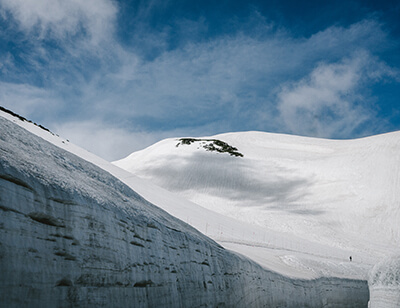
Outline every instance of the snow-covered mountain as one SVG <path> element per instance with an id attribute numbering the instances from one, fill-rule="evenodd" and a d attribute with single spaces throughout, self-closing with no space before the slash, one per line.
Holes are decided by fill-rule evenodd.
<path id="1" fill-rule="evenodd" d="M 8 307 L 31 306 L 126 306 L 145 307 L 162 305 L 178 307 L 223 304 L 230 306 L 277 306 L 290 307 L 307 306 L 364 307 L 369 297 L 366 280 L 371 267 L 384 256 L 398 252 L 398 208 L 396 188 L 398 177 L 398 133 L 389 134 L 351 141 L 335 141 L 251 132 L 202 138 L 186 138 L 166 140 L 117 163 L 136 170 L 146 180 L 105 161 L 21 117 L 0 111 L 0 270 L 2 274 L 0 281 L 1 304 Z M 399 256 L 395 254 L 390 258 L 379 262 L 369 274 L 371 307 L 397 307 L 400 301 Z M 230 250 L 241 253 L 244 257 L 225 250 L 184 223 L 170 216 L 158 207 L 188 223 Z M 202 255 L 197 259 L 193 250 Z M 158 230 L 163 236 L 152 234 Z M 166 265 L 162 272 L 160 264 Z"/>
<path id="2" fill-rule="evenodd" d="M 355 261 L 367 256 L 378 257 L 398 250 L 400 238 L 400 132 L 355 140 L 338 141 L 256 132 L 245 132 L 220 135 L 206 138 L 186 138 L 165 140 L 114 163 L 115 164 L 170 191 L 180 195 L 208 209 L 244 222 L 256 225 L 266 230 L 272 230 L 336 248 L 355 252 Z M 237 150 L 243 157 L 226 152 L 213 150 L 208 146 L 218 140 Z"/>
<path id="3" fill-rule="evenodd" d="M 176 216 L 192 224 L 225 247 L 242 253 L 266 267 L 290 276 L 305 277 L 334 276 L 366 279 L 373 265 L 386 256 L 390 256 L 399 252 L 400 230 L 400 132 L 392 133 L 354 140 L 330 140 L 256 132 L 242 132 L 199 138 L 181 138 L 164 140 L 148 148 L 130 155 L 114 164 L 132 173 L 211 211 L 219 213 L 221 217 L 234 219 L 237 223 L 213 222 L 219 229 L 210 232 L 208 223 L 199 224 L 195 215 L 170 211 Z"/>
<path id="4" fill-rule="evenodd" d="M 0 112 L 0 280 L 1 306 L 8 307 L 102 307 L 194 307 L 207 306 L 296 307 L 303 306 L 318 307 L 322 306 L 363 307 L 368 299 L 368 290 L 366 282 L 361 280 L 326 277 L 310 280 L 290 278 L 266 269 L 244 257 L 225 249 L 187 224 L 150 203 L 131 188 L 136 187 L 142 195 L 147 194 L 165 207 L 190 208 L 197 212 L 200 222 L 210 218 L 210 233 L 215 225 L 211 221 L 221 219 L 225 224 L 232 223 L 231 219 L 216 214 L 211 218 L 212 213 L 144 181 L 81 149 L 40 127 L 7 113 Z"/>

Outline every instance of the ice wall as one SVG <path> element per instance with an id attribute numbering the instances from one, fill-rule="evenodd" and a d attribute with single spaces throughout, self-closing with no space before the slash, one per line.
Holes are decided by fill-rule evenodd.
<path id="1" fill-rule="evenodd" d="M 393 308 L 400 307 L 400 254 L 388 257 L 376 265 L 375 265 L 370 274 L 369 282 L 370 292 L 370 298 L 369 307 L 374 308 Z"/>
<path id="2" fill-rule="evenodd" d="M 0 306 L 7 307 L 242 307 L 366 307 L 368 299 L 368 289 L 365 281 L 325 278 L 309 281 L 291 279 L 266 270 L 245 258 L 227 251 L 205 236 L 146 201 L 118 180 L 99 168 L 42 140 L 0 116 Z"/>

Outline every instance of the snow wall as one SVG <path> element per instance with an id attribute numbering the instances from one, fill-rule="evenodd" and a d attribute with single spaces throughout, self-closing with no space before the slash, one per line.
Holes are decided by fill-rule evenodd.
<path id="1" fill-rule="evenodd" d="M 121 182 L 103 170 L 75 156 L 48 143 L 0 116 L 0 307 L 258 307 L 366 307 L 369 297 L 368 285 L 365 281 L 330 278 L 311 280 L 294 280 L 266 270 L 250 260 L 226 250 L 194 229 L 146 201 Z"/>
<path id="2" fill-rule="evenodd" d="M 369 307 L 374 308 L 396 308 L 400 307 L 400 254 L 392 256 L 386 258 L 373 267 L 369 279 L 370 295 Z"/>

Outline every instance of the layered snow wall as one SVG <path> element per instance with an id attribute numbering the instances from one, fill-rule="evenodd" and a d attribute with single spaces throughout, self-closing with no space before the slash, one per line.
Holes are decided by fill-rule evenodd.
<path id="1" fill-rule="evenodd" d="M 393 255 L 395 256 L 388 257 L 376 265 L 375 265 L 370 274 L 369 282 L 370 290 L 370 298 L 369 307 L 374 308 L 393 308 L 400 307 L 400 255 Z"/>
<path id="2" fill-rule="evenodd" d="M 146 201 L 121 182 L 103 170 L 75 156 L 48 143 L 0 116 L 0 295 L 2 307 L 246 307 L 366 307 L 369 295 L 367 285 L 365 281 L 328 278 L 313 280 L 293 280 L 266 270 L 245 258 L 227 251 L 205 236 Z"/>

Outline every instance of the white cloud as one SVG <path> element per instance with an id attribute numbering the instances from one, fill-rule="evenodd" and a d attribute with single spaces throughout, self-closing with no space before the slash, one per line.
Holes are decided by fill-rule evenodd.
<path id="1" fill-rule="evenodd" d="M 72 40 L 72 47 L 54 51 L 38 44 L 34 45 L 34 50 L 26 56 L 34 68 L 26 80 L 45 77 L 42 88 L 21 84 L 0 86 L 0 98 L 3 105 L 45 126 L 76 143 L 108 159 L 117 159 L 162 138 L 176 136 L 199 136 L 237 130 L 265 130 L 324 136 L 338 135 L 349 136 L 362 122 L 374 116 L 365 104 L 370 102 L 368 93 L 364 92 L 366 86 L 388 74 L 389 69 L 364 51 L 384 46 L 387 39 L 379 24 L 374 21 L 363 21 L 347 28 L 331 27 L 308 38 L 293 38 L 290 33 L 274 32 L 273 27 L 261 36 L 244 33 L 214 38 L 210 40 L 190 41 L 173 50 L 162 47 L 158 56 L 150 60 L 142 58 L 134 41 L 130 47 L 120 44 L 107 28 L 103 34 L 102 27 L 112 24 L 117 7 L 110 1 L 51 1 L 57 16 L 43 16 L 47 1 L 27 1 L 26 8 L 21 0 L 0 0 L 1 6 L 11 12 L 22 28 L 29 32 L 37 26 L 42 35 L 68 39 L 82 27 L 97 40 L 111 39 L 108 43 L 88 51 Z M 148 37 L 167 40 L 163 35 L 150 35 Z M 73 8 L 67 6 L 74 2 L 79 3 Z M 162 40 L 158 46 L 168 46 Z M 141 33 L 140 37 L 146 37 L 147 33 Z M 90 9 L 98 5 L 91 14 Z M 33 3 L 41 3 L 36 8 Z"/>
<path id="2" fill-rule="evenodd" d="M 332 27 L 309 38 L 294 39 L 287 33 L 270 33 L 262 38 L 241 34 L 235 36 L 219 37 L 213 40 L 190 43 L 178 49 L 164 52 L 153 61 L 140 61 L 129 53 L 119 53 L 120 65 L 112 74 L 103 74 L 98 81 L 92 82 L 87 92 L 103 101 L 104 109 L 108 109 L 111 114 L 118 114 L 126 116 L 148 116 L 157 118 L 194 117 L 206 120 L 223 114 L 228 118 L 236 120 L 248 111 L 269 111 L 274 108 L 273 94 L 282 83 L 297 80 L 310 73 L 315 64 L 325 59 L 336 63 L 347 57 L 357 49 L 361 50 L 370 48 L 371 42 L 380 42 L 386 39 L 378 24 L 373 21 L 364 21 L 348 28 Z M 271 129 L 262 121 L 255 116 L 252 124 L 254 129 Z M 119 108 L 117 109 L 110 103 L 115 92 L 118 92 Z M 278 125 L 272 114 L 268 122 Z M 369 33 L 370 41 L 366 38 Z M 99 87 L 99 83 L 106 86 Z"/>
<path id="3" fill-rule="evenodd" d="M 56 97 L 54 92 L 26 84 L 17 84 L 4 82 L 0 82 L 0 105 L 1 105 L 23 116 L 28 118 L 41 113 L 44 114 L 43 110 L 49 111 L 57 108 L 52 102 L 56 102 Z"/>
<path id="4" fill-rule="evenodd" d="M 4 74 L 10 74 L 15 67 L 14 60 L 12 54 L 9 52 L 5 54 L 0 56 L 0 72 Z"/>
<path id="5" fill-rule="evenodd" d="M 305 47 L 310 47 L 315 46 L 317 50 L 324 50 L 324 52 L 330 52 L 330 54 L 341 54 L 341 55 L 360 49 L 367 49 L 371 51 L 385 49 L 388 42 L 388 38 L 387 33 L 382 29 L 382 24 L 372 19 L 367 19 L 353 24 L 346 28 L 337 26 L 333 26 L 316 33 L 303 42 Z M 340 46 L 343 48 L 338 48 Z"/>
<path id="6" fill-rule="evenodd" d="M 371 107 L 371 103 L 367 87 L 377 80 L 385 76 L 393 76 L 394 72 L 384 64 L 378 61 L 365 52 L 357 52 L 350 58 L 331 64 L 320 64 L 307 76 L 296 82 L 284 87 L 278 95 L 278 108 L 284 124 L 290 132 L 303 135 L 322 137 L 346 137 L 352 135 L 360 125 L 374 117 L 374 113 Z"/>
<path id="7" fill-rule="evenodd" d="M 94 44 L 102 40 L 109 37 L 112 33 L 117 11 L 116 5 L 111 0 L 7 0 L 1 0 L 0 4 L 3 11 L 3 16 L 6 16 L 5 11 L 10 12 L 19 25 L 21 29 L 31 34 L 37 31 L 40 38 L 50 37 L 57 39 L 65 39 L 70 36 L 73 36 L 84 30 Z"/>
<path id="8" fill-rule="evenodd" d="M 187 131 L 183 132 L 176 129 L 167 131 L 153 131 L 149 132 L 141 131 L 131 131 L 127 129 L 117 127 L 99 119 L 89 119 L 89 120 L 59 123 L 53 122 L 50 126 L 52 131 L 67 139 L 71 142 L 109 161 L 121 159 L 136 151 L 140 150 L 157 142 L 163 139 L 171 137 L 190 136 L 190 132 Z"/>
<path id="9" fill-rule="evenodd" d="M 87 120 L 78 122 L 54 123 L 53 126 L 54 131 L 61 136 L 67 139 L 71 142 L 88 150 L 105 159 L 110 161 L 122 158 L 133 152 L 151 144 L 158 140 L 150 133 L 131 132 L 118 128 L 109 126 L 98 120 Z"/>

